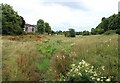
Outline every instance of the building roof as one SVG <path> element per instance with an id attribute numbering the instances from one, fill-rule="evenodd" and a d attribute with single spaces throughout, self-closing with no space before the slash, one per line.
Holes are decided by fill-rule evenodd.
<path id="1" fill-rule="evenodd" d="M 24 25 L 30 27 L 35 27 L 35 25 L 27 24 Z"/>

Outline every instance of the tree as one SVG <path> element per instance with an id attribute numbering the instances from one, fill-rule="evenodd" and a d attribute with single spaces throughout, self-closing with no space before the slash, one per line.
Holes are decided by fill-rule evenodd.
<path id="1" fill-rule="evenodd" d="M 66 37 L 70 37 L 70 35 L 69 31 L 64 31 L 65 38 Z"/>
<path id="2" fill-rule="evenodd" d="M 120 29 L 118 29 L 117 28 L 116 33 L 120 35 Z"/>
<path id="3" fill-rule="evenodd" d="M 52 30 L 51 33 L 51 35 L 54 35 L 55 33 L 56 32 Z"/>
<path id="4" fill-rule="evenodd" d="M 117 34 L 120 28 L 120 13 L 116 14 L 114 14 L 111 16 L 107 18 L 103 17 L 102 20 L 102 21 L 96 28 L 98 34 L 108 33 L 107 34 L 109 33 L 110 34 L 114 32 L 114 31 L 118 31 L 116 32 Z"/>
<path id="5" fill-rule="evenodd" d="M 82 32 L 76 32 L 76 35 L 82 35 Z"/>
<path id="6" fill-rule="evenodd" d="M 57 36 L 58 35 L 62 35 L 64 33 L 60 30 L 58 31 L 56 31 Z"/>
<path id="7" fill-rule="evenodd" d="M 22 30 L 24 30 L 25 22 L 24 18 L 21 16 L 20 16 L 22 20 L 22 22 L 21 26 Z"/>
<path id="8" fill-rule="evenodd" d="M 75 37 L 76 33 L 74 29 L 70 28 L 72 29 L 69 29 L 69 33 L 70 37 Z"/>
<path id="9" fill-rule="evenodd" d="M 37 21 L 37 32 L 41 34 L 45 33 L 45 31 L 44 20 L 40 19 Z"/>
<path id="10" fill-rule="evenodd" d="M 107 18 L 104 17 L 100 20 L 103 21 Z"/>
<path id="11" fill-rule="evenodd" d="M 99 28 L 97 29 L 96 29 L 98 34 L 103 34 L 104 33 L 104 29 Z"/>
<path id="12" fill-rule="evenodd" d="M 7 4 L 3 4 L 1 5 L 2 9 L 2 34 L 5 35 L 19 35 L 23 33 L 23 30 L 21 29 L 22 21 L 21 17 L 17 14 L 18 13 L 14 11 L 12 7 L 13 6 L 11 6 Z"/>
<path id="13" fill-rule="evenodd" d="M 98 34 L 97 33 L 97 30 L 93 28 L 91 30 L 91 34 L 94 35 Z"/>
<path id="14" fill-rule="evenodd" d="M 97 27 L 97 30 L 99 28 L 100 29 L 104 29 L 104 31 L 110 30 L 109 29 L 108 27 L 109 21 L 108 19 L 104 19 Z"/>
<path id="15" fill-rule="evenodd" d="M 82 34 L 83 36 L 88 35 L 89 35 L 89 31 L 84 30 Z"/>
<path id="16" fill-rule="evenodd" d="M 45 32 L 49 34 L 51 33 L 51 26 L 50 28 L 49 23 L 45 22 L 44 25 L 45 23 Z"/>
<path id="17" fill-rule="evenodd" d="M 65 31 L 64 33 L 65 37 L 75 37 L 76 33 L 74 29 L 70 28 L 72 29 L 69 29 L 69 31 Z"/>

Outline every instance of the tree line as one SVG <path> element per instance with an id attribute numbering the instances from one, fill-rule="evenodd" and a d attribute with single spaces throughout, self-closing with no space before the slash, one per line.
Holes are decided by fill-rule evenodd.
<path id="1" fill-rule="evenodd" d="M 107 18 L 103 17 L 101 20 L 101 22 L 96 28 L 92 28 L 91 30 L 91 34 L 95 35 L 98 34 L 108 34 L 115 33 L 120 34 L 120 11 L 118 14 L 114 14 L 111 16 Z"/>
<path id="2" fill-rule="evenodd" d="M 75 29 L 71 28 L 67 31 L 53 31 L 51 28 L 51 27 L 47 21 L 46 23 L 43 19 L 39 19 L 37 22 L 36 27 L 37 28 L 36 33 L 43 34 L 50 34 L 65 35 L 65 37 L 75 37 L 77 35 L 84 35 L 82 36 L 89 35 L 105 34 L 109 34 L 114 33 L 120 34 L 120 12 L 117 14 L 115 14 L 107 18 L 103 17 L 101 20 L 101 22 L 96 28 L 92 28 L 90 33 L 89 31 L 86 30 L 77 32 L 76 33 Z M 24 29 L 25 23 L 25 21 L 23 17 L 19 15 L 18 14 L 18 13 L 12 8 L 13 7 L 7 4 L 1 4 L 0 7 L 2 9 L 2 13 L 0 13 L 0 20 L 2 23 L 2 28 L 0 28 L 0 33 L 2 30 L 2 34 L 5 35 L 18 35 L 23 34 L 25 33 L 23 29 Z"/>
<path id="3" fill-rule="evenodd" d="M 92 32 L 90 32 L 86 30 L 79 32 L 75 32 L 75 29 L 74 31 L 73 29 L 71 34 L 73 34 L 75 38 L 75 35 L 84 35 L 82 36 L 89 35 L 96 35 L 101 34 L 99 35 L 103 34 L 107 35 L 112 34 L 120 34 L 120 11 L 118 14 L 114 14 L 111 16 L 107 18 L 103 17 L 101 20 L 101 22 L 96 28 L 92 28 L 91 31 Z M 68 31 L 64 32 L 66 31 L 61 32 L 63 31 L 57 31 L 57 34 L 65 34 L 63 35 L 70 37 L 66 34 L 69 34 L 71 31 L 71 30 Z"/>

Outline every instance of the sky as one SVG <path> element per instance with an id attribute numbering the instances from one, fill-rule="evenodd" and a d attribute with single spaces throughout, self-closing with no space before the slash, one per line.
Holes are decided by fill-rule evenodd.
<path id="1" fill-rule="evenodd" d="M 12 6 L 14 10 L 18 12 L 18 14 L 25 18 L 26 23 L 32 24 L 36 25 L 38 20 L 41 19 L 45 20 L 44 21 L 49 23 L 52 29 L 52 30 L 56 31 L 60 30 L 65 31 L 71 28 L 75 29 L 76 31 L 91 30 L 91 28 L 96 28 L 96 27 L 101 21 L 102 17 L 108 17 L 114 14 L 117 14 L 118 12 L 118 4 L 119 0 L 50 0 L 52 1 L 48 0 L 1 0 L 2 3 L 6 3 Z"/>

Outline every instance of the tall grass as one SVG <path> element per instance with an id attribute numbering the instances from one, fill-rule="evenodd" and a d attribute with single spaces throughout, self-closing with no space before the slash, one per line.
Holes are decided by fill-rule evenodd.
<path id="1" fill-rule="evenodd" d="M 31 80 L 29 81 L 38 80 L 59 80 L 61 74 L 65 76 L 69 70 L 70 67 L 68 66 L 72 63 L 74 63 L 76 64 L 82 60 L 85 60 L 96 68 L 100 67 L 101 66 L 105 66 L 105 71 L 103 74 L 106 76 L 113 76 L 114 78 L 114 80 L 118 80 L 117 77 L 118 76 L 119 76 L 117 71 L 118 69 L 118 36 L 116 35 L 106 35 L 86 36 L 81 36 L 73 38 L 67 38 L 63 36 L 55 36 L 33 35 L 25 35 L 21 36 L 3 36 L 3 43 L 2 50 L 3 54 L 2 58 L 3 64 L 3 80 L 14 81 L 26 81 Z"/>
<path id="2" fill-rule="evenodd" d="M 35 66 L 35 62 L 39 61 L 41 56 L 40 55 L 37 50 L 36 48 L 37 44 L 40 44 L 41 43 L 41 39 L 38 39 L 34 37 L 33 38 L 33 39 L 31 38 L 27 38 L 30 36 L 22 36 L 24 37 L 20 37 L 19 40 L 12 40 L 8 39 L 11 37 L 3 37 L 3 42 L 2 51 L 3 55 L 2 58 L 3 74 L 2 78 L 3 76 L 3 82 L 4 80 L 11 81 L 18 81 L 35 80 L 39 80 L 40 78 L 39 72 L 37 72 L 37 68 Z M 36 39 L 39 40 L 37 42 Z M 35 39 L 36 40 L 32 40 L 34 39 Z M 22 40 L 27 40 L 25 41 Z M 16 39 L 16 36 L 15 37 Z"/>
<path id="3" fill-rule="evenodd" d="M 96 67 L 98 67 L 104 65 L 105 67 L 106 73 L 103 74 L 110 76 L 111 76 L 111 75 L 115 77 L 115 80 L 117 80 L 117 76 L 118 72 L 117 74 L 118 66 L 118 39 L 117 41 L 118 37 L 117 35 L 104 36 L 102 35 L 100 36 L 90 36 L 80 39 L 79 40 L 80 42 L 77 42 L 78 41 L 77 39 L 76 44 L 75 46 L 74 44 L 73 50 L 76 54 L 77 55 L 74 61 L 77 62 L 82 59 L 86 60 L 87 61 Z"/>

